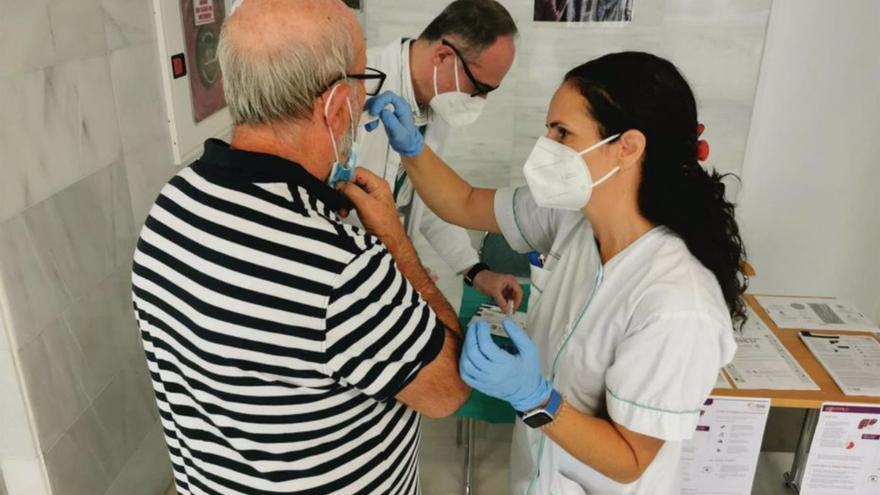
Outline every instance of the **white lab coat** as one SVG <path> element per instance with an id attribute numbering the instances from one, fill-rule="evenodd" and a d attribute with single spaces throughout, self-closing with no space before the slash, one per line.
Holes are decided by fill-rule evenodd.
<path id="1" fill-rule="evenodd" d="M 471 244 L 470 237 L 465 229 L 446 223 L 430 210 L 412 189 L 411 184 L 408 180 L 402 197 L 412 196 L 412 203 L 404 220 L 408 235 L 412 238 L 418 233 L 422 234 L 445 262 L 457 273 L 464 272 L 479 261 L 478 254 Z M 398 39 L 389 45 L 368 50 L 367 65 L 383 72 L 387 75 L 382 91 L 392 91 L 404 97 L 416 113 L 416 123 L 427 123 L 426 143 L 441 157 L 451 131 L 447 124 L 440 119 L 432 120 L 429 115 L 419 115 L 413 91 L 411 74 L 409 68 L 409 41 Z M 382 125 L 369 134 L 364 129 L 362 125 L 374 119 L 365 114 L 360 122 L 358 139 L 359 147 L 358 166 L 368 169 L 389 182 L 393 192 L 400 165 L 400 157 L 389 145 L 388 137 Z M 349 222 L 360 225 L 356 215 L 351 215 Z"/>
<path id="2" fill-rule="evenodd" d="M 731 322 L 717 279 L 692 256 L 682 240 L 664 227 L 654 228 L 605 264 L 601 263 L 590 224 L 581 212 L 539 208 L 527 187 L 497 191 L 494 210 L 503 234 L 514 249 L 523 252 L 535 250 L 546 255 L 545 268 L 533 268 L 528 327 L 541 353 L 543 372 L 573 408 L 591 415 L 608 418 L 636 432 L 662 439 L 666 442 L 639 481 L 629 484 L 616 483 L 575 458 L 545 437 L 539 472 L 535 462 L 544 434 L 517 421 L 511 446 L 510 493 L 520 495 L 527 492 L 533 473 L 540 472 L 531 494 L 604 494 L 677 495 L 681 441 L 691 437 L 699 417 L 699 409 L 712 388 L 720 368 L 731 361 L 736 349 Z"/>

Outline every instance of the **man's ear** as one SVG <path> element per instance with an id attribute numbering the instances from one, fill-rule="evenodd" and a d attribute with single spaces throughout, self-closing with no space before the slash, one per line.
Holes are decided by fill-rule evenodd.
<path id="1" fill-rule="evenodd" d="M 318 101 L 318 107 L 316 110 L 322 120 L 326 114 L 326 123 L 332 130 L 335 135 L 339 135 L 344 130 L 351 126 L 349 111 L 347 100 L 351 97 L 352 93 L 351 87 L 347 84 L 340 82 L 323 93 L 321 97 Z M 352 108 L 352 110 L 357 115 L 356 109 Z"/>
<path id="2" fill-rule="evenodd" d="M 618 150 L 618 163 L 620 163 L 621 169 L 625 170 L 633 166 L 641 163 L 646 147 L 646 136 L 639 130 L 632 129 L 622 133 L 618 140 L 619 145 Z"/>
<path id="3" fill-rule="evenodd" d="M 448 59 L 453 58 L 456 56 L 454 51 L 449 47 L 445 45 L 441 42 L 437 41 L 433 52 L 432 63 L 435 66 L 439 66 Z"/>

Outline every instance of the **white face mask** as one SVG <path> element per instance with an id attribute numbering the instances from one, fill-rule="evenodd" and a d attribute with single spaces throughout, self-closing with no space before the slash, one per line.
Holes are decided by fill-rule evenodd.
<path id="1" fill-rule="evenodd" d="M 328 123 L 328 130 L 335 157 L 331 172 L 327 182 L 330 187 L 335 189 L 337 182 L 350 182 L 353 177 L 355 168 L 357 161 L 357 143 L 356 139 L 357 131 L 357 121 L 354 120 L 354 114 L 351 103 L 350 98 L 347 98 L 347 105 L 351 120 L 351 125 L 352 129 L 350 134 L 346 136 L 339 147 Z M 325 121 L 330 117 L 328 115 L 330 103 L 339 85 L 337 85 L 332 90 L 326 101 L 324 111 Z M 340 148 L 343 152 L 348 148 L 348 158 L 345 164 L 341 163 Z"/>
<path id="2" fill-rule="evenodd" d="M 430 102 L 431 109 L 452 127 L 461 127 L 469 125 L 475 122 L 482 112 L 486 104 L 486 98 L 473 97 L 466 93 L 461 92 L 458 73 L 458 61 L 457 56 L 454 63 L 456 91 L 439 94 L 437 81 L 438 73 L 438 67 L 434 65 L 433 82 L 435 95 Z"/>
<path id="3" fill-rule="evenodd" d="M 543 136 L 538 140 L 523 169 L 525 177 L 536 203 L 541 207 L 566 210 L 580 210 L 589 202 L 592 190 L 620 170 L 619 165 L 594 183 L 583 156 L 597 148 L 617 138 L 620 134 L 615 134 L 580 152 Z"/>

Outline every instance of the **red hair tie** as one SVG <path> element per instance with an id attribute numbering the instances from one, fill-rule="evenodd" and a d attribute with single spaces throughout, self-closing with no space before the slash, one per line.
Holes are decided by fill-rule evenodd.
<path id="1" fill-rule="evenodd" d="M 708 159 L 710 152 L 710 148 L 709 143 L 705 140 L 699 139 L 705 130 L 705 126 L 699 122 L 697 128 L 697 157 L 698 161 L 704 162 Z"/>

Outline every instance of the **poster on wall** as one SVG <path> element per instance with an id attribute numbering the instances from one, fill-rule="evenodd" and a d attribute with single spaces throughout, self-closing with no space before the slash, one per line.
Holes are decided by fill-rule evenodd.
<path id="1" fill-rule="evenodd" d="M 541 22 L 574 23 L 586 23 L 631 22 L 633 18 L 633 5 L 635 0 L 534 0 L 534 21 Z"/>
<path id="2" fill-rule="evenodd" d="M 221 28 L 226 15 L 225 0 L 180 0 L 181 14 L 187 58 L 190 69 L 189 77 L 192 100 L 194 122 L 198 123 L 214 114 L 226 106 L 223 91 L 221 72 L 217 54 L 217 48 Z"/>
<path id="3" fill-rule="evenodd" d="M 344 3 L 350 8 L 359 11 L 363 10 L 362 9 L 362 1 L 364 0 L 344 0 Z"/>

